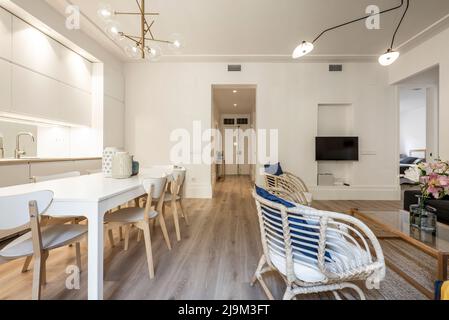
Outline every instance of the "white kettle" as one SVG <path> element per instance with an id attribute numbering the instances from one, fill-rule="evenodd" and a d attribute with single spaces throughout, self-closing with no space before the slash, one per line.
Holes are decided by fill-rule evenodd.
<path id="1" fill-rule="evenodd" d="M 132 175 L 132 156 L 127 152 L 117 152 L 114 156 L 112 162 L 112 178 L 117 179 L 126 179 L 131 177 Z"/>

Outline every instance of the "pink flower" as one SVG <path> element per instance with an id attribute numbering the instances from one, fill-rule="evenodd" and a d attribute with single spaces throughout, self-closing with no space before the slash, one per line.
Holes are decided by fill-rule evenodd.
<path id="1" fill-rule="evenodd" d="M 440 186 L 444 187 L 449 186 L 449 177 L 447 176 L 441 175 L 440 177 L 439 175 L 438 181 Z"/>

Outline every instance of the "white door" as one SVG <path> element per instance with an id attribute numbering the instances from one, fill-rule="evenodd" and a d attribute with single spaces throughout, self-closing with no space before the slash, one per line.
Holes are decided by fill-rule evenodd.
<path id="1" fill-rule="evenodd" d="M 232 163 L 226 162 L 226 175 L 250 175 L 250 167 L 251 169 L 249 158 L 250 143 L 249 138 L 242 136 L 242 133 L 251 127 L 248 125 L 242 125 L 240 126 L 225 126 L 224 129 L 229 129 L 234 130 L 234 134 L 232 140 L 228 141 L 225 139 L 231 139 L 230 137 L 223 133 L 224 147 L 223 149 L 226 154 L 226 150 L 230 150 L 229 146 L 232 146 L 233 153 L 232 158 Z M 225 155 L 225 159 L 229 159 L 230 155 Z"/>

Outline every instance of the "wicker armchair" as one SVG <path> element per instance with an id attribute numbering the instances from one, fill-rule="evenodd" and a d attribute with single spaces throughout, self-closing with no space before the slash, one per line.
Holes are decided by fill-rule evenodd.
<path id="1" fill-rule="evenodd" d="M 266 188 L 274 188 L 284 190 L 292 197 L 294 202 L 304 205 L 310 206 L 312 203 L 313 197 L 303 180 L 296 176 L 285 171 L 282 175 L 278 176 L 266 173 L 264 174 L 265 178 L 265 182 Z"/>
<path id="2" fill-rule="evenodd" d="M 373 288 L 385 278 L 385 265 L 383 253 L 377 238 L 367 226 L 357 219 L 351 216 L 337 213 L 320 211 L 304 206 L 289 208 L 267 200 L 254 193 L 259 219 L 263 249 L 263 253 L 251 285 L 259 281 L 268 298 L 272 300 L 273 296 L 263 279 L 263 274 L 272 271 L 277 271 L 284 280 L 287 286 L 283 299 L 290 300 L 301 294 L 308 294 L 332 291 L 336 299 L 341 300 L 338 291 L 347 288 L 353 289 L 364 300 L 365 296 L 362 290 L 353 281 L 364 281 L 369 289 Z M 292 200 L 291 196 L 280 189 L 269 191 L 285 197 L 285 199 Z"/>

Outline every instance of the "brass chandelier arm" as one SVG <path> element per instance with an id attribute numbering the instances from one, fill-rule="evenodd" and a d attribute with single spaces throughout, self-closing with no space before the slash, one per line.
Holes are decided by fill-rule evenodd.
<path id="1" fill-rule="evenodd" d="M 128 12 L 114 12 L 115 15 L 142 15 L 142 13 L 138 12 L 140 13 Z M 159 15 L 159 13 L 144 13 L 144 15 L 148 16 L 152 16 Z"/>
<path id="2" fill-rule="evenodd" d="M 136 0 L 139 12 L 125 12 L 115 11 L 114 14 L 117 15 L 131 15 L 140 17 L 140 27 L 141 35 L 139 36 L 127 34 L 123 32 L 117 32 L 120 36 L 129 40 L 133 42 L 137 48 L 134 49 L 139 49 L 141 53 L 142 59 L 145 59 L 147 52 L 150 48 L 146 46 L 146 41 L 151 41 L 169 44 L 174 44 L 173 41 L 157 39 L 154 36 L 151 29 L 155 22 L 153 18 L 151 22 L 145 17 L 150 16 L 158 16 L 160 13 L 153 12 L 145 13 L 145 0 Z M 152 54 L 152 52 L 149 53 Z"/>
<path id="3" fill-rule="evenodd" d="M 151 38 L 145 38 L 145 40 L 157 42 L 170 44 L 174 44 L 174 42 L 166 40 L 163 40 Z"/>

